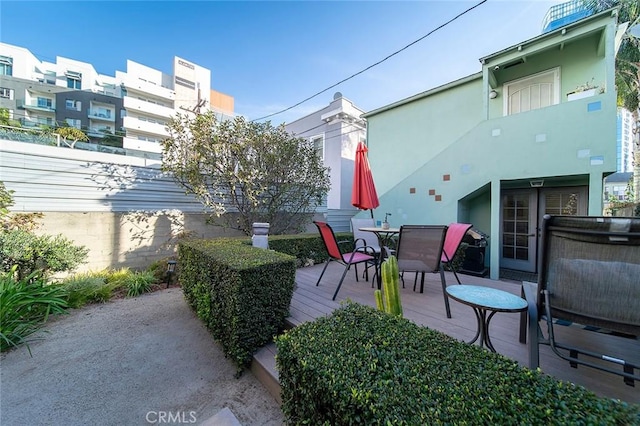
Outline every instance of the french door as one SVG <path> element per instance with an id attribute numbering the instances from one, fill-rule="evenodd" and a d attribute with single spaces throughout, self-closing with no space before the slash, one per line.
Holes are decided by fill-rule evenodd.
<path id="1" fill-rule="evenodd" d="M 501 233 L 500 266 L 505 268 L 535 273 L 537 261 L 540 225 L 544 214 L 563 215 L 587 215 L 587 187 L 571 187 L 569 188 L 539 188 L 508 190 L 502 191 L 501 206 Z"/>

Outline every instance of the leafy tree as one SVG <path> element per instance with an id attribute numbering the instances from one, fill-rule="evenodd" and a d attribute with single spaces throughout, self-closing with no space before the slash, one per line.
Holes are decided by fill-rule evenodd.
<path id="1" fill-rule="evenodd" d="M 10 118 L 10 113 L 9 109 L 5 108 L 0 108 L 0 125 L 7 126 L 17 127 L 21 127 L 21 125 L 19 121 L 13 120 Z"/>
<path id="2" fill-rule="evenodd" d="M 274 128 L 270 123 L 249 122 L 244 117 L 237 117 L 233 120 L 218 121 L 213 111 L 194 116 L 179 113 L 168 124 L 169 138 L 163 141 L 163 171 L 171 172 L 177 183 L 194 196 L 225 225 L 239 229 L 250 235 L 253 222 L 270 222 L 270 233 L 277 234 L 300 231 L 310 221 L 316 207 L 320 204 L 330 188 L 328 168 L 324 167 L 312 144 L 287 133 L 283 125 Z"/>
<path id="3" fill-rule="evenodd" d="M 634 188 L 633 189 L 634 181 L 632 177 L 628 183 L 625 189 L 624 199 L 622 200 L 618 199 L 617 195 L 609 194 L 608 201 L 609 205 L 608 209 L 609 213 L 613 214 L 616 210 L 634 205 L 635 201 Z"/>
<path id="4" fill-rule="evenodd" d="M 640 3 L 636 0 L 582 0 L 586 7 L 593 7 L 597 13 L 615 6 L 619 7 L 618 14 L 618 23 L 629 23 L 622 38 L 621 44 L 616 56 L 615 65 L 615 76 L 618 106 L 626 109 L 632 113 L 632 129 L 634 152 L 634 200 L 640 200 L 640 115 L 639 111 L 640 103 L 640 38 L 631 31 L 639 31 L 640 25 Z"/>
<path id="5" fill-rule="evenodd" d="M 72 148 L 74 148 L 76 143 L 79 141 L 85 142 L 89 140 L 88 136 L 81 130 L 75 127 L 69 126 L 59 127 L 53 131 L 56 133 L 63 139 L 66 144 Z M 69 140 L 72 141 L 70 145 L 68 142 Z"/>
<path id="6" fill-rule="evenodd" d="M 4 230 L 6 231 L 20 229 L 30 231 L 34 230 L 39 226 L 37 221 L 43 217 L 43 214 L 38 212 L 30 213 L 11 213 L 9 209 L 14 204 L 13 197 L 14 190 L 8 190 L 2 181 L 0 181 L 0 231 Z"/>

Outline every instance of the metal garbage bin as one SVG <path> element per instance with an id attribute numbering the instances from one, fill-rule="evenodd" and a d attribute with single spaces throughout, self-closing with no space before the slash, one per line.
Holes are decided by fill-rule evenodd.
<path id="1" fill-rule="evenodd" d="M 269 223 L 259 223 L 257 222 L 252 224 L 252 240 L 253 246 L 261 248 L 268 249 L 268 233 L 270 225 Z"/>
<path id="2" fill-rule="evenodd" d="M 462 239 L 462 243 L 467 243 L 468 245 L 465 251 L 465 257 L 461 268 L 459 272 L 464 274 L 481 277 L 485 277 L 489 272 L 488 268 L 485 265 L 485 254 L 487 243 L 488 235 L 474 228 L 471 228 Z"/>

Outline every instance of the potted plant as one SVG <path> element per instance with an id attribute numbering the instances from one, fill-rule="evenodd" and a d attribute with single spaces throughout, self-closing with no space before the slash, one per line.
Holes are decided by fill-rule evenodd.
<path id="1" fill-rule="evenodd" d="M 604 93 L 604 89 L 602 88 L 598 91 L 599 86 L 594 84 L 594 78 L 592 78 L 591 81 L 584 83 L 586 84 L 578 85 L 574 91 L 567 93 L 567 100 L 571 101 L 584 98 L 593 96 L 597 93 Z"/>
<path id="2" fill-rule="evenodd" d="M 382 224 L 382 228 L 386 230 L 387 228 L 388 230 L 390 226 L 388 220 L 388 216 L 391 216 L 391 213 L 385 213 L 385 216 L 384 220 Z"/>

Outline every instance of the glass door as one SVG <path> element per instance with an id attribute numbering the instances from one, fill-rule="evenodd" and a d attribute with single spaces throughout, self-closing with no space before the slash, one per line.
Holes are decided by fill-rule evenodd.
<path id="1" fill-rule="evenodd" d="M 586 187 L 575 187 L 571 188 L 554 188 L 542 189 L 541 194 L 541 215 L 547 214 L 556 215 L 586 215 L 588 210 L 587 202 L 588 192 Z M 543 219 L 540 216 L 540 221 Z"/>
<path id="2" fill-rule="evenodd" d="M 501 209 L 501 229 L 500 266 L 504 268 L 535 273 L 537 272 L 537 258 L 539 239 L 539 229 L 544 214 L 559 215 L 586 215 L 588 210 L 588 187 L 533 188 L 529 189 L 506 190 L 502 192 Z"/>
<path id="3" fill-rule="evenodd" d="M 537 224 L 537 193 L 535 189 L 515 190 L 503 191 L 502 199 L 501 216 L 501 258 L 500 267 L 529 272 L 535 272 L 536 268 Z"/>

